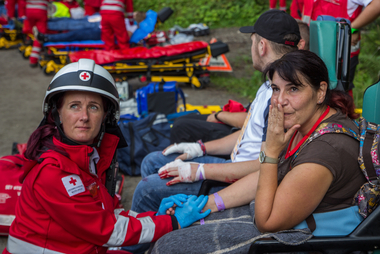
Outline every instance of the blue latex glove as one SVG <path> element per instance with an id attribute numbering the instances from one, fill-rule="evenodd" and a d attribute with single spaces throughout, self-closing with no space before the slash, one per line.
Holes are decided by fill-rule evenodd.
<path id="1" fill-rule="evenodd" d="M 187 202 L 183 204 L 183 207 L 177 207 L 175 211 L 175 215 L 182 229 L 189 226 L 195 222 L 209 215 L 211 211 L 210 209 L 202 213 L 201 212 L 208 200 L 208 196 L 204 196 L 202 195 L 198 197 L 193 195 L 190 195 Z"/>
<path id="2" fill-rule="evenodd" d="M 176 207 L 182 207 L 184 202 L 185 203 L 188 199 L 188 195 L 182 194 L 176 194 L 178 195 L 173 195 L 162 200 L 158 211 L 156 215 L 166 215 L 166 211 L 170 208 L 175 204 L 178 206 Z"/>

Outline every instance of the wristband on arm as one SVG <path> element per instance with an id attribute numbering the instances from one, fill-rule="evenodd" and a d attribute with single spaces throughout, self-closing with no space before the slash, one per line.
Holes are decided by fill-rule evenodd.
<path id="1" fill-rule="evenodd" d="M 218 118 L 218 114 L 224 111 L 217 111 L 219 112 L 215 113 L 214 117 L 216 117 L 214 118 L 220 122 L 224 122 L 222 121 L 219 119 Z"/>
<path id="2" fill-rule="evenodd" d="M 203 142 L 201 141 L 203 140 L 198 140 L 197 142 L 201 147 L 202 152 L 203 150 L 203 156 L 207 155 L 206 154 L 206 148 Z"/>
<path id="3" fill-rule="evenodd" d="M 199 165 L 198 163 L 197 173 L 196 171 L 195 181 L 204 180 L 206 179 L 203 165 L 205 164 L 201 163 Z"/>
<path id="4" fill-rule="evenodd" d="M 225 210 L 225 206 L 222 198 L 216 193 L 212 194 L 214 195 L 214 200 L 217 207 L 218 211 L 221 211 Z"/>
<path id="5" fill-rule="evenodd" d="M 352 34 L 360 32 L 359 31 L 359 29 L 351 28 L 351 32 Z"/>

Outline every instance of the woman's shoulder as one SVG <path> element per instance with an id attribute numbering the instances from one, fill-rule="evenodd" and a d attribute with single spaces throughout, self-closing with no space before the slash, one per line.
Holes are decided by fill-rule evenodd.
<path id="1" fill-rule="evenodd" d="M 338 109 L 337 108 L 337 112 L 328 118 L 321 122 L 323 123 L 327 123 L 338 124 L 343 127 L 346 128 L 348 128 L 356 133 L 359 133 L 359 131 L 357 123 L 355 123 L 355 121 L 344 114 Z"/>
<path id="2" fill-rule="evenodd" d="M 80 170 L 77 164 L 69 158 L 66 156 L 56 151 L 49 150 L 42 154 L 40 157 L 39 163 L 41 164 L 41 167 L 49 167 L 50 169 L 55 168 L 59 171 L 64 171 L 68 173 L 80 174 Z"/>

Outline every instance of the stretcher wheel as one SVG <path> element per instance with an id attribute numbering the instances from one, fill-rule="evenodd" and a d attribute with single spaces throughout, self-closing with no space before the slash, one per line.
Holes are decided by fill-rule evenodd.
<path id="1" fill-rule="evenodd" d="M 198 90 L 206 88 L 206 86 L 210 83 L 210 79 L 209 76 L 202 76 L 204 77 L 199 77 L 198 80 L 200 84 L 200 86 L 198 87 L 193 84 L 192 83 L 192 88 Z"/>
<path id="2" fill-rule="evenodd" d="M 28 59 L 31 54 L 32 50 L 32 46 L 27 46 L 23 52 L 22 55 L 24 59 Z"/>
<path id="3" fill-rule="evenodd" d="M 47 67 L 49 66 L 46 65 L 42 67 L 42 70 L 45 75 L 50 76 L 52 76 L 56 73 L 54 71 L 48 70 L 51 68 L 48 69 Z"/>
<path id="4" fill-rule="evenodd" d="M 191 84 L 191 87 L 196 90 L 200 90 L 205 88 L 202 84 L 200 84 L 202 85 L 198 87 L 193 84 Z"/>

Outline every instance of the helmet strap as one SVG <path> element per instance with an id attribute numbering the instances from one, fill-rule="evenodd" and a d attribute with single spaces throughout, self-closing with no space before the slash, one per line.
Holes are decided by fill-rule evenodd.
<path id="1" fill-rule="evenodd" d="M 100 131 L 98 135 L 97 141 L 98 139 L 98 141 L 96 146 L 99 147 L 100 147 L 102 140 L 104 136 L 105 130 L 105 125 L 109 114 L 109 110 L 106 114 L 106 115 L 102 123 Z"/>

